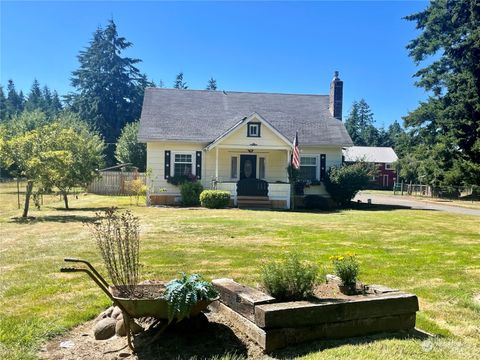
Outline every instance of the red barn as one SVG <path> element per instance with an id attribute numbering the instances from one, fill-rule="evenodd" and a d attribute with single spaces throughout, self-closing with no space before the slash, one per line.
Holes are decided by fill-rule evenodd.
<path id="1" fill-rule="evenodd" d="M 372 179 L 372 187 L 379 188 L 391 189 L 397 179 L 397 173 L 393 163 L 397 161 L 398 157 L 392 147 L 376 147 L 354 146 L 343 150 L 344 161 L 347 163 L 352 163 L 360 161 L 376 164 L 375 165 L 377 169 L 377 174 Z"/>

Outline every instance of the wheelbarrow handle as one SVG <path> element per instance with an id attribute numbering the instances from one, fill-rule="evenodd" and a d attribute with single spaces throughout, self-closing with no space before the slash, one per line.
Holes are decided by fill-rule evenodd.
<path id="1" fill-rule="evenodd" d="M 98 272 L 88 261 L 82 259 L 72 258 L 64 258 L 64 261 L 67 262 L 73 262 L 82 263 L 88 266 L 92 272 L 101 282 L 107 289 L 109 286 L 109 284 L 107 282 Z"/>
<path id="2" fill-rule="evenodd" d="M 62 272 L 78 272 L 83 270 L 75 268 L 69 267 L 63 267 L 59 270 Z"/>

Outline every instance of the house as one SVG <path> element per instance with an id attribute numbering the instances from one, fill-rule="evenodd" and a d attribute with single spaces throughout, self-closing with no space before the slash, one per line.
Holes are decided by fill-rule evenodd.
<path id="1" fill-rule="evenodd" d="M 397 182 L 397 172 L 393 163 L 397 161 L 398 157 L 392 147 L 377 147 L 353 146 L 343 150 L 345 163 L 352 163 L 362 161 L 374 164 L 377 170 L 376 174 L 371 181 L 372 187 L 379 188 L 392 188 L 396 180 Z"/>
<path id="2" fill-rule="evenodd" d="M 147 144 L 147 168 L 150 172 L 149 178 L 149 200 L 151 204 L 174 204 L 180 200 L 180 188 L 175 184 L 180 176 L 198 179 L 204 187 L 229 191 L 233 205 L 261 204 L 274 208 L 289 208 L 291 191 L 287 169 L 291 158 L 294 135 L 298 131 L 302 176 L 317 185 L 308 187 L 306 193 L 328 196 L 322 183 L 329 167 L 342 164 L 342 148 L 353 144 L 341 120 L 343 83 L 336 72 L 331 84 L 329 95 L 316 95 L 170 89 L 146 88 L 138 136 L 139 141 Z"/>

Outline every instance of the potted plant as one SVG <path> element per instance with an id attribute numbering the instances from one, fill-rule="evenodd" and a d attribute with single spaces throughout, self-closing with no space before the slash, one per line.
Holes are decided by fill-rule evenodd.
<path id="1" fill-rule="evenodd" d="M 357 288 L 357 279 L 359 272 L 359 264 L 356 258 L 355 254 L 349 253 L 345 255 L 333 256 L 329 257 L 333 262 L 335 273 L 341 280 L 341 284 L 339 284 L 339 289 L 343 294 L 350 295 L 354 295 L 358 293 Z"/>

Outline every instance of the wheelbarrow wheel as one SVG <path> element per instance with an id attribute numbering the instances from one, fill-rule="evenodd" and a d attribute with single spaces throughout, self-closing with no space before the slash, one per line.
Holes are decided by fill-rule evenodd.
<path id="1" fill-rule="evenodd" d="M 123 314 L 124 324 L 127 336 L 127 340 L 129 348 L 135 353 L 136 351 L 135 347 L 132 340 L 134 335 L 131 329 L 130 325 L 130 321 L 132 321 L 130 317 L 127 313 L 123 312 Z"/>

